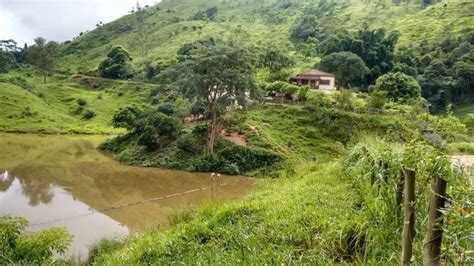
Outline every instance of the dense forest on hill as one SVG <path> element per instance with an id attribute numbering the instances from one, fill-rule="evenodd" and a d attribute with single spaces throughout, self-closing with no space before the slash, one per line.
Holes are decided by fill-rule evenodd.
<path id="1" fill-rule="evenodd" d="M 113 153 L 115 160 L 132 165 L 254 176 L 263 180 L 244 200 L 223 204 L 212 204 L 202 209 L 177 210 L 170 218 L 171 229 L 147 232 L 125 239 L 105 239 L 93 247 L 87 263 L 118 265 L 143 264 L 396 264 L 421 263 L 426 257 L 448 264 L 468 264 L 473 262 L 472 250 L 473 194 L 466 169 L 453 167 L 450 156 L 454 154 L 474 154 L 474 2 L 461 0 L 445 2 L 429 1 L 241 0 L 164 0 L 153 6 L 137 6 L 124 17 L 106 24 L 99 22 L 94 30 L 79 33 L 72 40 L 61 43 L 38 38 L 33 45 L 21 47 L 13 40 L 0 41 L 0 106 L 0 131 L 50 133 L 116 134 L 97 148 Z M 9 216 L 2 219 L 8 228 L 0 233 L 10 244 L 0 246 L 0 263 L 34 263 L 56 262 L 51 251 L 64 252 L 71 238 L 63 231 L 33 235 L 24 232 L 28 222 Z M 335 75 L 338 90 L 326 94 L 310 88 L 289 83 L 290 77 L 309 69 L 319 69 Z M 445 185 L 442 212 L 430 211 L 431 204 L 441 204 L 433 191 L 440 183 Z M 437 254 L 429 253 L 433 241 Z M 441 216 L 446 222 L 440 226 L 437 222 Z M 71 259 L 59 263 L 74 263 Z"/>

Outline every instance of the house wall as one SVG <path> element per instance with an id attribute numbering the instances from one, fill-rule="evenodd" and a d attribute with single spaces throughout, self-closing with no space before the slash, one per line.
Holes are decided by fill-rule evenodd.
<path id="1" fill-rule="evenodd" d="M 328 85 L 322 84 L 319 85 L 319 89 L 322 90 L 334 90 L 336 89 L 335 84 L 335 77 L 321 77 L 322 80 L 328 80 L 330 81 Z"/>

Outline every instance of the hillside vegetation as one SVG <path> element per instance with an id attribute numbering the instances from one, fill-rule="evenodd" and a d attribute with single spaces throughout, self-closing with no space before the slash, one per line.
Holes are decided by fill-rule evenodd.
<path id="1" fill-rule="evenodd" d="M 0 130 L 13 132 L 72 133 L 103 134 L 114 134 L 123 132 L 122 129 L 113 128 L 111 121 L 113 114 L 122 106 L 134 103 L 140 103 L 148 97 L 150 86 L 131 82 L 107 80 L 77 76 L 73 78 L 55 76 L 51 82 L 43 85 L 42 78 L 31 68 L 24 68 L 7 74 L 0 74 L 0 103 L 3 107 L 0 113 Z M 85 114 L 89 111 L 90 117 Z"/>
<path id="2" fill-rule="evenodd" d="M 401 247 L 401 224 L 395 201 L 396 181 L 400 159 L 405 166 L 414 162 L 407 155 L 414 153 L 427 159 L 422 161 L 413 158 L 420 170 L 417 182 L 420 208 L 416 210 L 418 217 L 426 217 L 425 200 L 428 186 L 425 178 L 433 168 L 429 162 L 439 154 L 424 144 L 430 142 L 429 137 L 422 137 L 416 125 L 425 119 L 410 112 L 403 116 L 388 114 L 360 114 L 338 108 L 326 108 L 316 101 L 302 106 L 267 105 L 248 111 L 246 128 L 250 146 L 270 149 L 284 159 L 279 166 L 263 175 L 275 178 L 264 180 L 255 191 L 240 202 L 209 206 L 201 210 L 182 210 L 169 218 L 174 226 L 169 230 L 148 232 L 130 239 L 113 241 L 114 245 L 110 249 L 107 241 L 99 244 L 96 250 L 102 250 L 90 258 L 90 262 L 101 264 L 171 264 L 175 263 L 208 264 L 230 263 L 235 264 L 309 263 L 322 264 L 352 263 L 359 264 L 398 264 Z M 446 251 L 443 258 L 454 263 L 460 262 L 455 250 L 461 252 L 469 246 L 462 224 L 467 225 L 471 219 L 463 216 L 462 211 L 453 211 L 451 220 L 453 228 L 448 229 L 444 244 Z M 450 180 L 451 194 L 467 213 L 473 211 L 468 202 L 473 193 L 466 190 L 467 179 L 454 173 Z M 415 261 L 421 262 L 426 222 L 419 219 L 416 226 L 418 234 L 414 243 Z M 431 132 L 446 132 L 441 122 L 427 122 Z M 368 180 L 372 176 L 388 176 L 388 185 L 377 179 L 377 185 L 371 186 Z M 389 160 L 390 169 L 384 169 L 377 164 L 378 160 Z M 367 149 L 369 157 L 365 158 L 361 150 Z M 451 240 L 457 238 L 463 240 L 455 244 Z"/>
<path id="3" fill-rule="evenodd" d="M 290 31 L 301 18 L 308 15 L 314 15 L 321 19 L 328 31 L 340 29 L 355 31 L 362 28 L 366 25 L 372 29 L 383 28 L 389 31 L 399 31 L 401 36 L 398 46 L 419 44 L 423 40 L 433 42 L 442 40 L 445 36 L 460 34 L 462 30 L 472 26 L 474 5 L 471 1 L 451 1 L 446 5 L 441 3 L 423 8 L 418 4 L 402 4 L 398 5 L 370 3 L 366 1 L 356 1 L 340 2 L 324 1 L 330 8 L 321 8 L 319 2 L 314 2 L 301 0 L 283 1 L 268 0 L 250 1 L 243 0 L 233 1 L 207 0 L 182 0 L 170 1 L 166 0 L 156 5 L 145 9 L 146 39 L 148 53 L 152 61 L 163 60 L 174 60 L 177 51 L 185 43 L 212 38 L 222 39 L 244 45 L 263 47 L 270 45 L 282 48 L 295 55 L 298 60 L 297 68 L 302 69 L 310 67 L 314 64 L 313 59 L 305 57 L 300 48 L 290 40 Z M 105 57 L 109 48 L 115 45 L 121 45 L 131 52 L 134 58 L 140 58 L 140 41 L 136 16 L 132 14 L 107 24 L 77 38 L 65 48 L 66 57 L 62 66 L 71 66 L 71 71 L 85 71 L 95 68 Z M 218 12 L 214 20 L 204 20 L 192 19 L 199 10 L 204 11 L 212 7 L 217 7 Z"/>
<path id="4" fill-rule="evenodd" d="M 169 230 L 147 232 L 122 240 L 104 240 L 93 247 L 88 263 L 103 265 L 168 264 L 345 264 L 388 265 L 401 264 L 402 231 L 417 232 L 413 238 L 413 259 L 415 264 L 422 264 L 426 237 L 436 219 L 428 217 L 432 182 L 446 182 L 443 234 L 439 258 L 446 264 L 472 264 L 473 193 L 464 170 L 451 166 L 449 154 L 473 154 L 472 80 L 474 57 L 473 1 L 455 1 L 427 5 L 394 3 L 398 1 L 221 0 L 164 0 L 159 4 L 139 10 L 60 45 L 37 38 L 34 48 L 0 51 L 11 64 L 0 73 L 0 104 L 5 107 L 0 114 L 0 130 L 34 132 L 119 134 L 101 145 L 100 149 L 112 151 L 121 162 L 144 166 L 250 175 L 262 178 L 257 188 L 241 201 L 207 206 L 202 210 L 180 210 L 169 218 L 172 225 Z M 318 68 L 336 74 L 341 89 L 329 95 L 288 83 L 289 76 L 307 68 Z M 31 50 L 52 60 L 57 55 L 57 64 L 41 65 L 41 60 L 23 59 Z M 405 186 L 405 196 L 412 192 L 416 200 L 403 204 L 403 186 L 411 176 L 416 188 Z M 32 262 L 27 259 L 19 260 L 15 244 L 2 246 L 19 262 Z M 237 144 L 223 138 L 231 133 L 245 141 Z M 403 209 L 417 217 L 414 222 L 404 222 Z M 12 244 L 21 237 L 10 218 L 15 234 L 9 235 Z M 53 262 L 51 251 L 36 262 Z M 9 256 L 0 260 L 8 263 Z"/>

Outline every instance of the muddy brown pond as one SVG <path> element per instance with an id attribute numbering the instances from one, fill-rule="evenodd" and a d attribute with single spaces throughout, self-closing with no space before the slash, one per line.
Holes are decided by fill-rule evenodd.
<path id="1" fill-rule="evenodd" d="M 52 227 L 66 227 L 74 237 L 73 242 L 66 256 L 86 258 L 89 247 L 102 238 L 119 237 L 149 229 L 167 227 L 169 214 L 180 209 L 220 201 L 225 201 L 240 198 L 253 186 L 254 180 L 240 176 L 222 176 L 217 180 L 206 173 L 191 173 L 179 171 L 129 166 L 118 163 L 112 157 L 97 150 L 96 146 L 108 138 L 101 136 L 58 136 L 23 134 L 0 134 L 0 215 L 24 216 L 30 223 L 30 230 L 34 231 Z"/>

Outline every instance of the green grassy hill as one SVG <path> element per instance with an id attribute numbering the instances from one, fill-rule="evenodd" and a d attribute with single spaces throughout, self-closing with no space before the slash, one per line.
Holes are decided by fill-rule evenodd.
<path id="1" fill-rule="evenodd" d="M 266 47 L 270 45 L 282 48 L 293 54 L 298 63 L 295 67 L 299 69 L 310 67 L 317 58 L 305 58 L 290 39 L 290 29 L 304 16 L 309 14 L 323 17 L 323 27 L 338 28 L 354 31 L 361 28 L 366 24 L 371 28 L 384 28 L 389 31 L 397 30 L 402 34 L 398 46 L 417 44 L 423 40 L 434 41 L 440 40 L 450 34 L 458 34 L 464 29 L 472 26 L 474 10 L 474 3 L 470 1 L 451 1 L 447 4 L 440 3 L 423 8 L 418 4 L 401 5 L 368 3 L 364 1 L 338 2 L 332 10 L 327 11 L 319 7 L 319 2 L 301 0 L 283 1 L 268 0 L 250 1 L 192 0 L 165 1 L 145 9 L 146 22 L 146 42 L 151 60 L 170 60 L 175 58 L 177 50 L 185 43 L 207 38 L 218 38 L 248 46 Z M 135 59 L 140 58 L 137 19 L 133 13 L 78 37 L 65 47 L 64 53 L 63 68 L 73 72 L 84 71 L 97 67 L 100 61 L 104 59 L 108 49 L 114 45 L 121 45 L 130 51 Z M 217 7 L 218 11 L 215 20 L 193 20 L 192 17 L 200 10 L 204 11 L 211 7 Z"/>
<path id="2" fill-rule="evenodd" d="M 0 113 L 0 131 L 27 132 L 62 133 L 114 134 L 122 132 L 124 130 L 113 128 L 111 124 L 112 115 L 121 107 L 134 103 L 143 103 L 149 93 L 150 85 L 138 85 L 132 82 L 105 80 L 99 79 L 92 84 L 87 78 L 78 77 L 69 79 L 54 77 L 49 80 L 47 84 L 43 84 L 42 79 L 30 68 L 24 68 L 7 74 L 0 75 L 0 105 L 4 107 Z M 84 114 L 89 110 L 96 115 L 89 119 L 85 119 Z M 78 102 L 79 98 L 85 100 L 85 105 L 81 108 Z"/>

